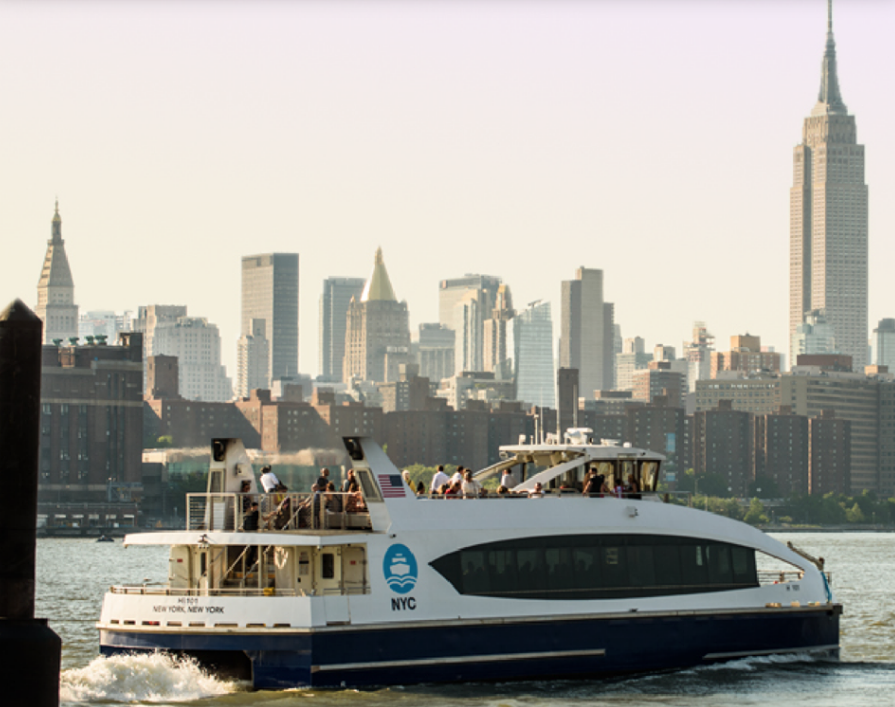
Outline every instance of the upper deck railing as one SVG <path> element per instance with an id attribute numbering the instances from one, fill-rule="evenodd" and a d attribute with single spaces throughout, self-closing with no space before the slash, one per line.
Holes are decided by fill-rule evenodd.
<path id="1" fill-rule="evenodd" d="M 259 503 L 258 526 L 249 530 L 266 531 L 367 530 L 372 530 L 370 517 L 360 493 L 324 493 L 280 493 L 258 494 L 214 493 L 187 493 L 187 530 L 218 531 L 236 531 L 245 530 L 252 502 Z"/>

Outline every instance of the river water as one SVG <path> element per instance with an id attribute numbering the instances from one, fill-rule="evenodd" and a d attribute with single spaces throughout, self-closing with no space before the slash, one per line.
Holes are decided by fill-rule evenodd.
<path id="1" fill-rule="evenodd" d="M 114 583 L 164 582 L 167 572 L 167 548 L 139 547 L 123 548 L 120 543 L 100 543 L 87 539 L 43 539 L 38 541 L 37 616 L 47 619 L 63 642 L 60 700 L 64 707 L 87 705 L 177 705 L 279 707 L 296 704 L 318 707 L 469 707 L 483 705 L 490 707 L 632 707 L 636 706 L 687 707 L 746 707 L 750 705 L 777 705 L 813 707 L 865 707 L 895 703 L 895 535 L 880 533 L 808 533 L 777 536 L 815 555 L 825 556 L 827 569 L 833 572 L 833 590 L 844 608 L 841 626 L 841 658 L 839 662 L 795 656 L 758 658 L 671 673 L 610 680 L 414 686 L 376 690 L 250 692 L 244 684 L 223 681 L 202 673 L 193 664 L 173 662 L 162 655 L 99 658 L 96 624 L 104 591 Z"/>

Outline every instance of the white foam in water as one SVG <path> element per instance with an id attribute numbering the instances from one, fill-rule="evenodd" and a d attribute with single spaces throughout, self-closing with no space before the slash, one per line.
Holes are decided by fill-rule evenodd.
<path id="1" fill-rule="evenodd" d="M 65 671 L 61 674 L 60 687 L 60 702 L 84 702 L 100 700 L 104 702 L 174 702 L 194 700 L 237 691 L 237 683 L 220 680 L 204 672 L 193 660 L 177 658 L 164 654 L 149 654 L 127 655 L 95 658 L 87 667 Z"/>

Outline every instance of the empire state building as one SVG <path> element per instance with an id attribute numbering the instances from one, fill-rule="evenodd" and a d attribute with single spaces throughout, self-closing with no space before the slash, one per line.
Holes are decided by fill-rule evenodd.
<path id="1" fill-rule="evenodd" d="M 853 370 L 862 371 L 867 362 L 868 310 L 868 191 L 864 174 L 865 165 L 864 146 L 857 144 L 855 117 L 849 114 L 839 89 L 832 23 L 832 0 L 828 0 L 828 24 L 818 100 L 803 126 L 802 142 L 794 149 L 791 197 L 790 287 L 790 339 L 791 363 L 795 365 L 793 335 L 808 314 L 823 317 L 832 328 L 836 350 L 852 357 Z"/>

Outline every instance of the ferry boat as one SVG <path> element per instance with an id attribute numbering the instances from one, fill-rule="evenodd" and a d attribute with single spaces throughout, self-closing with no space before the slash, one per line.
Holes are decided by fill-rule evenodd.
<path id="1" fill-rule="evenodd" d="M 777 541 L 746 524 L 676 503 L 656 492 L 664 456 L 611 441 L 592 442 L 587 430 L 569 430 L 562 440 L 501 446 L 499 462 L 475 474 L 480 483 L 509 469 L 519 483 L 511 492 L 472 498 L 416 495 L 373 439 L 353 436 L 344 440 L 359 486 L 357 494 L 262 494 L 241 440 L 214 439 L 207 494 L 190 494 L 186 530 L 127 535 L 125 545 L 170 545 L 167 585 L 113 586 L 105 596 L 98 624 L 101 654 L 161 651 L 192 656 L 216 670 L 249 680 L 255 688 L 374 686 L 435 682 L 586 678 L 689 667 L 750 656 L 784 653 L 838 655 L 841 605 L 835 602 L 822 562 Z M 584 495 L 576 489 L 595 471 L 614 489 L 633 476 L 639 492 Z M 242 528 L 242 507 L 255 499 L 276 525 L 252 531 Z"/>

